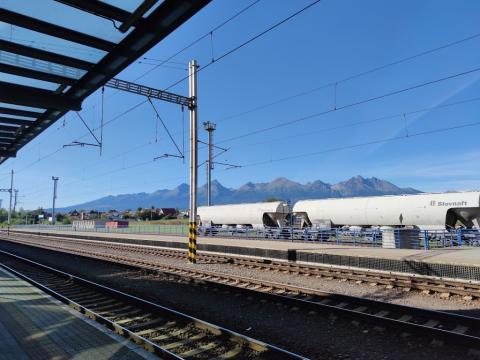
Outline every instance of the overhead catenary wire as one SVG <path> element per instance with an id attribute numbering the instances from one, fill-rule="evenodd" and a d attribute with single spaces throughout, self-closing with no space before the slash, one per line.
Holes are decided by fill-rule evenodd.
<path id="1" fill-rule="evenodd" d="M 399 64 L 403 62 L 441 50 L 480 37 L 480 33 L 477 33 L 450 43 L 430 49 L 424 51 L 374 68 L 355 74 L 329 84 L 299 93 L 249 110 L 223 118 L 219 122 L 232 118 L 242 116 L 253 112 L 297 97 L 306 95 L 324 88 L 331 86 L 336 83 L 343 82 L 392 66 Z M 103 126 L 107 126 L 130 112 L 143 105 L 148 101 L 143 99 L 142 101 L 134 105 L 108 121 Z M 247 10 L 260 1 L 258 0 L 253 2 L 213 29 L 211 31 L 217 30 Z M 196 42 L 194 41 L 162 62 L 163 63 L 167 62 L 193 45 Z M 38 160 L 44 160 L 58 153 L 58 150 L 56 150 Z M 235 48 L 238 49 L 244 46 L 253 40 L 250 39 Z M 211 33 L 209 32 L 196 40 L 198 40 L 207 36 Z M 22 171 L 26 168 L 30 167 L 31 165 L 26 166 L 18 171 Z M 78 141 L 87 135 L 86 133 L 84 136 L 78 139 Z M 232 50 L 227 53 L 231 54 Z M 148 70 L 153 72 L 153 69 Z M 290 17 L 295 15 L 293 13 Z M 255 37 L 258 38 L 260 34 Z M 32 166 L 36 163 L 35 161 Z"/>
<path id="2" fill-rule="evenodd" d="M 105 90 L 104 86 L 102 86 L 101 93 L 101 115 L 100 134 L 100 143 L 99 141 L 100 147 L 100 156 L 102 156 L 103 150 L 103 138 L 104 120 L 104 90 Z"/>
<path id="3" fill-rule="evenodd" d="M 310 119 L 357 106 L 384 98 L 420 88 L 426 86 L 431 85 L 476 72 L 480 71 L 480 68 L 475 68 L 470 70 L 447 76 L 398 90 L 389 92 L 373 97 L 348 104 L 338 107 L 315 113 L 295 119 L 264 128 L 255 130 L 244 134 L 218 141 L 217 144 L 231 141 L 280 128 L 286 126 L 304 121 Z M 141 106 L 148 102 L 148 100 L 142 100 L 141 102 L 136 104 L 104 123 L 104 126 L 118 119 Z M 17 173 L 21 172 L 34 165 L 56 154 L 62 150 L 62 147 L 40 158 L 17 171 Z M 76 140 L 78 141 L 88 135 L 88 133 Z M 97 130 L 97 127 L 92 130 Z"/>
<path id="4" fill-rule="evenodd" d="M 254 41 L 292 19 L 320 2 L 322 0 L 316 0 L 278 22 L 242 43 L 238 45 L 234 48 L 219 56 L 216 61 L 220 60 L 230 55 L 250 43 Z M 211 31 L 200 37 L 193 42 L 166 59 L 165 61 L 168 61 L 192 46 L 202 39 L 209 36 L 211 32 L 215 31 L 222 27 L 247 10 L 260 1 L 261 0 L 256 0 L 213 29 Z M 149 100 L 143 100 L 125 111 L 128 112 L 144 104 Z M 188 79 L 188 75 L 175 83 L 162 90 L 167 91 L 178 83 Z M 151 69 L 134 80 L 135 82 L 155 69 Z M 209 66 L 216 62 L 212 62 L 197 70 L 197 73 Z M 106 125 L 117 119 L 114 119 L 104 124 Z M 163 62 L 156 67 L 160 67 Z"/>
<path id="5" fill-rule="evenodd" d="M 457 130 L 464 128 L 480 126 L 480 121 L 454 126 L 435 129 L 411 134 L 408 136 L 404 135 L 381 139 L 349 145 L 331 148 L 319 151 L 297 154 L 280 158 L 274 158 L 267 160 L 247 164 L 243 164 L 240 168 L 246 168 L 297 159 L 321 155 L 324 154 L 348 150 L 383 143 L 409 139 L 416 137 Z M 97 179 L 100 177 L 107 176 L 125 169 L 115 169 L 115 170 L 104 173 L 100 175 L 94 176 L 86 180 L 92 179 Z M 144 162 L 138 163 L 127 168 L 131 169 L 155 162 L 152 160 Z M 218 170 L 217 172 L 228 171 L 238 168 L 236 167 L 233 168 L 227 168 L 222 170 Z M 85 181 L 85 180 L 77 180 L 70 183 L 65 184 L 65 186 L 80 182 Z M 177 179 L 185 179 L 185 177 L 183 176 Z M 34 193 L 28 193 L 27 195 L 31 195 Z M 154 181 L 153 184 L 159 181 Z"/>
<path id="6" fill-rule="evenodd" d="M 335 88 L 335 108 L 336 106 L 337 85 L 340 84 L 387 68 L 422 57 L 429 54 L 476 39 L 480 38 L 480 33 L 477 33 L 470 36 L 430 49 L 421 52 L 413 55 L 408 56 L 392 62 L 366 70 L 326 84 L 285 97 L 253 108 L 239 113 L 230 115 L 217 120 L 218 123 L 231 119 L 243 116 L 248 114 L 254 112 L 300 97 L 308 95 L 326 88 L 334 86 Z"/>
<path id="7" fill-rule="evenodd" d="M 469 123 L 460 125 L 441 128 L 420 132 L 408 134 L 387 138 L 349 145 L 327 149 L 319 151 L 305 153 L 293 155 L 275 159 L 266 160 L 248 164 L 242 165 L 242 167 L 250 167 L 254 166 L 263 165 L 270 163 L 278 162 L 313 156 L 350 149 L 394 141 L 406 139 L 433 134 L 466 128 L 480 126 L 480 121 L 479 121 Z"/>
<path id="8" fill-rule="evenodd" d="M 165 60 L 160 62 L 160 64 L 156 65 L 154 68 L 150 69 L 135 79 L 134 81 L 137 81 L 162 66 L 167 62 L 171 60 L 187 50 L 209 36 L 214 32 L 218 30 L 242 14 L 257 4 L 261 0 L 255 0 L 225 20 L 221 23 L 210 30 L 203 35 L 199 37 L 170 56 Z"/>
<path id="9" fill-rule="evenodd" d="M 322 0 L 316 0 L 298 10 L 290 15 L 277 22 L 266 29 L 257 34 L 231 49 L 225 52 L 205 65 L 197 70 L 197 73 L 204 70 L 212 65 L 217 63 L 221 60 L 230 55 L 256 40 L 262 37 L 271 31 L 275 29 L 296 17 L 312 7 Z M 168 90 L 188 79 L 187 75 L 168 86 L 163 90 Z M 207 37 L 210 34 L 206 34 Z"/>
<path id="10" fill-rule="evenodd" d="M 342 125 L 325 128 L 315 131 L 309 131 L 308 133 L 296 134 L 291 135 L 276 139 L 271 139 L 266 141 L 234 145 L 226 149 L 227 148 L 216 147 L 222 150 L 228 150 L 232 148 L 236 149 L 244 147 L 249 147 L 266 143 L 289 139 L 299 136 L 311 135 L 316 133 L 342 129 L 389 119 L 401 118 L 403 114 L 408 115 L 413 115 L 424 112 L 440 109 L 448 108 L 478 101 L 480 101 L 480 97 L 474 97 L 444 104 L 405 111 L 372 119 L 364 120 Z M 144 161 L 133 164 L 127 167 L 123 165 L 119 168 L 113 169 L 103 173 L 97 174 L 87 178 L 75 180 L 64 185 L 72 185 L 77 183 L 94 179 L 113 174 L 117 172 L 139 167 L 153 163 L 154 159 L 150 161 Z M 109 158 L 109 160 L 119 157 L 126 153 L 130 153 L 131 149 L 127 151 Z M 33 193 L 28 193 L 28 195 L 36 194 L 41 192 L 41 189 Z M 224 154 L 224 151 L 215 155 L 214 158 Z M 206 164 L 203 161 L 199 166 Z M 10 175 L 5 172 L 6 177 Z M 138 148 L 144 147 L 141 144 Z M 341 150 L 347 150 L 342 147 Z M 150 141 L 148 144 L 152 144 Z M 89 166 L 90 169 L 93 166 Z M 201 143 L 205 142 L 199 141 Z"/>
<path id="11" fill-rule="evenodd" d="M 176 52 L 170 56 L 163 60 L 156 60 L 161 62 L 154 65 L 154 67 L 148 70 L 133 80 L 135 82 L 168 63 L 176 63 L 171 60 L 184 52 L 210 35 L 210 34 L 226 25 L 261 1 L 262 0 L 254 0 L 254 1 L 238 11 L 218 25 L 211 29 L 206 33 L 193 41 Z M 120 92 L 118 90 L 109 96 L 111 97 L 116 94 Z M 144 59 L 154 60 L 151 58 L 144 57 Z M 178 62 L 178 64 L 184 65 L 186 64 Z"/>
<path id="12" fill-rule="evenodd" d="M 414 54 L 389 63 L 372 68 L 325 84 L 320 86 L 291 95 L 253 108 L 239 113 L 230 115 L 217 120 L 218 123 L 235 118 L 276 105 L 283 102 L 314 93 L 326 88 L 335 87 L 335 107 L 336 105 L 336 89 L 338 85 L 346 82 L 381 70 L 431 54 L 472 40 L 480 38 L 480 32 L 461 39 Z M 251 42 L 253 38 L 228 51 L 215 60 L 218 60 L 230 54 Z M 188 78 L 182 78 L 171 85 L 165 89 L 165 91 L 185 80 Z M 200 71 L 213 64 L 213 62 L 211 62 L 198 70 Z M 259 38 L 258 34 L 255 38 Z"/>
<path id="13" fill-rule="evenodd" d="M 244 112 L 221 119 L 218 122 L 247 114 L 294 98 L 310 94 L 321 89 L 332 86 L 336 86 L 341 83 L 396 65 L 429 54 L 475 39 L 480 37 L 480 32 L 472 35 L 443 45 L 430 49 L 421 52 L 380 66 L 351 75 L 337 81 L 287 97 L 268 104 L 257 107 Z M 256 39 L 262 35 L 302 12 L 316 3 L 315 2 L 300 10 L 266 30 L 243 43 L 219 57 L 222 58 L 230 54 Z M 135 108 L 142 105 L 147 101 L 143 101 L 133 106 Z M 121 113 L 120 115 L 108 122 L 109 123 L 114 121 L 123 115 Z M 218 28 L 222 26 L 230 20 L 228 20 L 217 27 Z M 253 2 L 250 6 L 252 6 L 257 2 Z M 173 86 L 171 84 L 166 90 Z M 337 110 L 336 103 L 334 109 Z M 205 68 L 205 67 L 199 69 L 199 71 Z M 463 74 L 459 74 L 455 76 L 460 76 Z M 445 79 L 441 79 L 437 81 L 442 81 Z M 248 7 L 243 10 L 249 9 Z"/>
<path id="14" fill-rule="evenodd" d="M 182 66 L 186 68 L 188 65 L 188 63 L 176 61 L 168 60 L 164 59 L 160 59 L 148 57 L 142 57 L 142 60 L 152 61 L 169 63 L 174 65 L 178 65 Z"/>
<path id="15" fill-rule="evenodd" d="M 53 156 L 58 153 L 64 149 L 63 146 L 59 148 L 41 157 L 40 157 L 35 161 L 23 167 L 19 170 L 16 171 L 17 173 L 25 170 L 38 163 L 43 160 L 45 160 Z M 122 112 L 111 119 L 105 122 L 104 125 L 105 126 L 115 121 L 148 102 L 148 100 L 143 100 L 143 101 L 123 111 Z M 90 134 L 89 131 L 82 136 L 76 139 L 75 141 L 79 141 L 81 140 Z M 93 128 L 92 132 L 93 131 L 99 130 L 98 126 L 97 128 Z"/>
<path id="16" fill-rule="evenodd" d="M 480 33 L 477 33 L 458 40 L 429 49 L 423 51 L 419 53 L 405 57 L 395 61 L 369 69 L 323 85 L 312 89 L 307 90 L 261 105 L 255 107 L 245 111 L 227 116 L 216 121 L 219 123 L 231 119 L 239 117 L 279 104 L 293 99 L 311 94 L 318 91 L 332 86 L 336 86 L 341 83 L 382 70 L 386 68 L 400 64 L 411 60 L 449 48 L 480 37 Z M 217 30 L 260 1 L 259 0 L 252 3 L 210 31 Z M 138 107 L 146 103 L 146 101 L 138 103 L 112 119 L 105 124 L 107 125 L 122 117 Z M 171 60 L 156 60 L 165 63 L 172 62 L 171 59 L 178 55 L 193 45 L 193 43 L 189 46 L 187 46 L 168 58 Z M 52 155 L 56 154 L 58 151 L 54 151 Z M 201 38 L 205 37 L 209 34 L 205 34 Z M 48 155 L 41 160 L 48 158 Z M 143 59 L 151 59 L 145 57 Z M 179 64 L 184 65 L 184 63 L 178 63 Z"/>
<path id="17" fill-rule="evenodd" d="M 188 69 L 183 67 L 168 65 L 164 65 L 163 68 L 176 70 L 183 71 L 187 71 Z M 143 65 L 155 66 L 159 64 L 157 63 L 153 63 L 146 61 L 138 61 L 135 63 Z"/>
<path id="18" fill-rule="evenodd" d="M 146 60 L 151 60 L 160 61 L 160 64 L 157 64 L 152 68 L 148 70 L 139 77 L 133 81 L 137 81 L 165 64 L 170 63 L 174 64 L 185 65 L 184 63 L 171 61 L 171 60 L 196 44 L 197 43 L 205 38 L 210 35 L 210 33 L 218 30 L 224 26 L 229 23 L 261 1 L 262 0 L 255 0 L 210 30 L 204 35 L 198 38 L 172 55 L 167 58 L 163 60 L 150 58 L 148 57 L 142 57 Z M 125 115 L 131 111 L 145 104 L 148 100 L 144 100 L 134 105 L 133 106 L 104 124 L 104 126 L 108 125 L 119 118 Z M 55 151 L 41 159 L 45 159 L 57 153 L 57 151 Z M 114 93 L 108 97 L 112 97 L 115 93 Z M 86 134 L 81 138 L 78 141 L 82 139 Z"/>
<path id="19" fill-rule="evenodd" d="M 109 161 L 123 156 L 139 149 L 152 145 L 151 141 L 145 144 L 142 144 L 136 147 L 115 155 L 107 159 Z M 89 178 L 76 179 L 71 182 L 67 182 L 63 185 L 69 185 L 84 181 L 86 180 L 95 178 L 97 175 Z M 131 167 L 126 167 L 123 164 L 122 167 L 118 169 L 116 169 L 112 172 L 108 172 L 105 174 L 111 174 L 111 173 L 123 170 L 127 170 Z M 50 188 L 50 186 L 42 188 L 38 190 L 33 193 L 26 193 L 29 195 L 35 194 Z M 89 169 L 94 167 L 97 165 L 103 165 L 103 161 L 98 161 L 97 163 L 91 164 L 88 167 Z M 142 162 L 140 165 L 142 165 L 152 162 L 150 161 L 148 162 Z M 133 167 L 136 167 L 140 164 L 134 164 Z M 10 176 L 8 173 L 6 175 Z M 85 170 L 85 167 L 82 169 Z"/>
<path id="20" fill-rule="evenodd" d="M 56 151 L 55 151 L 52 156 L 56 153 L 58 152 Z M 137 104 L 137 106 L 141 105 L 143 104 Z M 433 51 L 433 50 L 432 49 L 432 51 Z M 109 122 L 110 124 L 110 121 Z"/>
<path id="21" fill-rule="evenodd" d="M 378 117 L 372 119 L 357 121 L 345 124 L 322 128 L 317 130 L 311 130 L 307 132 L 292 134 L 277 138 L 273 138 L 263 141 L 251 142 L 239 145 L 231 145 L 228 149 L 232 148 L 236 149 L 240 147 L 247 147 L 277 142 L 279 141 L 291 139 L 297 137 L 303 137 L 331 131 L 349 128 L 361 125 L 369 124 L 385 120 L 399 119 L 406 116 L 417 114 L 434 110 L 456 106 L 469 103 L 480 101 L 480 97 L 475 97 L 445 104 L 437 105 L 395 114 Z"/>
<path id="22" fill-rule="evenodd" d="M 183 159 L 184 155 L 175 141 L 173 137 L 167 127 L 156 108 L 153 103 L 149 96 L 148 98 L 147 98 L 153 109 L 156 114 L 158 121 L 159 119 L 169 137 L 172 142 L 176 148 L 179 154 Z"/>
<path id="23" fill-rule="evenodd" d="M 297 123 L 313 118 L 339 111 L 354 107 L 403 93 L 438 83 L 474 73 L 480 71 L 480 67 L 479 67 L 451 75 L 407 87 L 397 90 L 388 92 L 344 105 L 331 108 L 327 110 L 315 113 L 295 119 L 252 131 L 216 142 L 218 144 L 262 133 Z"/>

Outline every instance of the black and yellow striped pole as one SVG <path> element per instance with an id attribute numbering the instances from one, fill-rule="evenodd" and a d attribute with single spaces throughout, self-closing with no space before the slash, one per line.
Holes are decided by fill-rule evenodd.
<path id="1" fill-rule="evenodd" d="M 196 235 L 196 223 L 194 222 L 190 222 L 189 225 L 189 236 L 188 255 L 188 259 L 189 263 L 195 264 L 196 262 L 196 252 L 197 248 Z"/>
<path id="2" fill-rule="evenodd" d="M 196 239 L 197 229 L 197 177 L 198 165 L 197 144 L 198 146 L 197 137 L 197 84 L 196 80 L 197 64 L 195 60 L 192 60 L 189 64 L 189 96 L 191 100 L 191 103 L 189 107 L 190 113 L 190 159 L 190 192 L 189 215 L 189 233 L 188 256 L 188 262 L 192 264 L 196 264 L 196 257 L 197 243 Z"/>

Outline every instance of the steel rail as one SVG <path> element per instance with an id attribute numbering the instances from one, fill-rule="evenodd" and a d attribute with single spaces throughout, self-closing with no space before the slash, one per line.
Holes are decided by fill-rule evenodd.
<path id="1" fill-rule="evenodd" d="M 199 355 L 201 359 L 207 354 L 230 357 L 272 359 L 308 359 L 299 355 L 219 326 L 215 325 L 180 312 L 100 284 L 73 275 L 8 252 L 0 250 L 0 254 L 16 262 L 15 267 L 20 266 L 21 270 L 17 270 L 0 262 L 1 267 L 39 288 L 74 309 L 121 335 L 141 345 L 147 350 L 167 360 L 195 359 Z M 174 352 L 176 348 L 183 349 L 179 355 Z M 218 347 L 226 349 L 218 355 Z M 188 338 L 182 339 L 183 333 L 188 333 Z"/>
<path id="2" fill-rule="evenodd" d="M 439 293 L 446 297 L 453 295 L 463 296 L 465 300 L 472 300 L 480 297 L 480 282 L 469 280 L 450 279 L 428 276 L 412 274 L 411 275 L 388 271 L 384 271 L 327 265 L 311 265 L 304 263 L 293 263 L 270 259 L 229 255 L 200 251 L 199 260 L 208 261 L 223 262 L 233 265 L 264 270 L 324 278 L 354 281 L 358 283 L 368 283 L 372 285 L 382 285 L 388 288 L 402 288 L 406 291 L 415 290 L 421 291 L 426 294 L 433 293 Z M 115 250 L 121 250 L 146 254 L 152 254 L 165 257 L 180 258 L 185 258 L 185 250 L 139 245 L 118 243 L 96 240 L 81 240 L 58 236 L 27 234 L 21 234 L 27 238 L 44 239 L 81 244 L 87 242 L 94 246 L 100 246 Z"/>

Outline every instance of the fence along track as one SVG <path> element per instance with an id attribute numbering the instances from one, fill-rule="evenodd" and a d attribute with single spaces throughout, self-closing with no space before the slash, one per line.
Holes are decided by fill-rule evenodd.
<path id="1" fill-rule="evenodd" d="M 1 250 L 0 257 L 7 258 L 7 263 L 14 263 L 13 267 L 0 262 L 0 266 L 38 287 L 81 313 L 140 345 L 164 359 L 263 359 L 268 360 L 307 359 L 298 355 L 200 320 L 179 312 L 69 274 L 15 255 Z"/>
<path id="2" fill-rule="evenodd" d="M 192 279 L 212 287 L 221 287 L 232 292 L 240 291 L 265 297 L 275 302 L 285 302 L 292 306 L 305 308 L 311 311 L 324 311 L 337 312 L 341 314 L 377 324 L 400 327 L 406 331 L 415 332 L 435 338 L 439 337 L 455 343 L 463 343 L 476 348 L 480 347 L 480 319 L 451 313 L 421 309 L 350 296 L 328 293 L 313 289 L 254 279 L 199 270 L 160 264 L 131 257 L 111 254 L 102 254 L 89 250 L 63 248 L 58 246 L 40 245 L 35 246 L 108 261 L 136 267 L 147 271 L 167 273 L 182 278 Z M 90 246 L 84 243 L 82 247 L 87 248 Z"/>
<path id="3" fill-rule="evenodd" d="M 421 291 L 426 294 L 439 293 L 447 299 L 451 294 L 461 296 L 466 300 L 480 299 L 480 283 L 469 280 L 456 280 L 417 275 L 408 275 L 390 272 L 348 268 L 331 265 L 312 265 L 284 262 L 276 260 L 267 260 L 258 258 L 197 252 L 199 261 L 223 262 L 232 265 L 264 270 L 309 276 L 313 276 L 321 278 L 354 281 L 358 283 L 367 283 L 373 285 L 381 285 L 390 288 L 401 288 L 406 291 L 415 290 Z M 18 240 L 29 241 L 33 239 L 53 241 L 63 244 L 67 243 L 84 245 L 87 241 L 91 246 L 151 255 L 174 258 L 185 258 L 187 251 L 128 244 L 122 244 L 92 240 L 80 240 L 62 237 L 56 237 L 41 235 L 11 235 L 4 240 Z"/>

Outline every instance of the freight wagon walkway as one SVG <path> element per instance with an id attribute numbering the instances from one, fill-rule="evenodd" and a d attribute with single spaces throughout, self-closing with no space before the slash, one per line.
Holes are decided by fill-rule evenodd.
<path id="1" fill-rule="evenodd" d="M 456 247 L 430 250 L 388 249 L 319 243 L 310 243 L 270 240 L 254 240 L 212 237 L 199 237 L 198 242 L 199 251 L 205 251 L 288 260 L 357 267 L 370 269 L 392 271 L 444 277 L 468 279 L 480 281 L 480 247 Z M 17 232 L 60 236 L 93 240 L 186 249 L 188 241 L 186 237 L 162 235 L 102 233 L 71 231 L 31 230 L 23 229 Z"/>
<path id="2" fill-rule="evenodd" d="M 73 314 L 62 304 L 58 303 L 47 295 L 4 269 L 0 267 L 0 360 L 6 360 L 15 359 L 19 360 L 42 359 L 91 359 L 100 360 L 107 359 L 136 360 L 144 359 L 143 355 L 138 354 L 102 331 Z M 129 341 L 122 338 L 122 341 Z"/>

